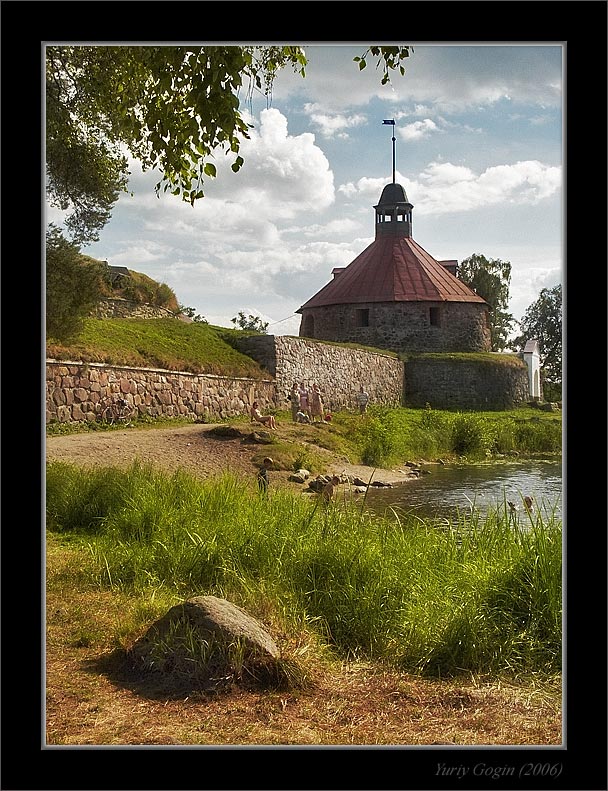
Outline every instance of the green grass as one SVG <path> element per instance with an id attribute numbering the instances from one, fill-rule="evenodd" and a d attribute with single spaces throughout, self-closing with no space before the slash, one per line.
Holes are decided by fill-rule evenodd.
<path id="1" fill-rule="evenodd" d="M 499 355 L 495 353 L 487 352 L 428 352 L 424 353 L 403 353 L 399 355 L 403 361 L 412 360 L 436 361 L 439 363 L 446 360 L 458 360 L 467 363 L 492 366 L 501 365 L 509 367 L 515 366 L 520 367 L 522 363 L 520 358 L 515 354 L 504 353 Z"/>
<path id="2" fill-rule="evenodd" d="M 501 412 L 468 412 L 371 406 L 365 416 L 342 413 L 333 416 L 332 425 L 339 427 L 349 442 L 354 454 L 369 466 L 389 467 L 411 459 L 435 459 L 477 461 L 508 455 L 524 457 L 561 454 L 562 445 L 562 426 L 561 415 L 542 413 L 532 407 L 523 407 Z"/>
<path id="3" fill-rule="evenodd" d="M 201 323 L 185 323 L 173 318 L 151 319 L 126 318 L 122 319 L 98 319 L 88 318 L 77 340 L 68 345 L 59 344 L 51 338 L 47 339 L 47 357 L 60 360 L 76 360 L 86 362 L 99 362 L 136 367 L 155 367 L 179 371 L 261 379 L 268 378 L 268 373 L 252 359 L 236 350 L 230 343 L 237 331 Z M 244 335 L 240 330 L 239 337 Z"/>
<path id="4" fill-rule="evenodd" d="M 124 473 L 112 468 L 87 470 L 56 462 L 47 466 L 47 528 L 49 535 L 79 549 L 83 561 L 64 572 L 99 588 L 158 602 L 159 615 L 171 604 L 202 593 L 225 597 L 290 634 L 306 628 L 320 645 L 341 657 L 382 661 L 407 671 L 438 677 L 470 672 L 512 676 L 560 672 L 561 654 L 561 522 L 536 514 L 509 521 L 503 511 L 465 517 L 450 528 L 414 517 L 390 519 L 369 514 L 364 506 L 342 502 L 328 505 L 287 490 L 277 490 L 267 497 L 258 495 L 250 484 L 228 474 L 202 482 L 181 472 L 168 476 L 136 463 Z M 143 624 L 132 622 L 133 633 Z"/>

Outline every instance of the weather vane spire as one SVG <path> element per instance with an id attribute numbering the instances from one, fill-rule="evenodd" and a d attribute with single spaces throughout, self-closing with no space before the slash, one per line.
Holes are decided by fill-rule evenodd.
<path id="1" fill-rule="evenodd" d="M 395 140 L 396 142 L 395 133 L 395 119 L 389 119 L 387 120 L 383 120 L 383 124 L 392 125 L 393 129 L 392 144 L 392 175 L 393 173 L 392 183 L 395 184 Z"/>

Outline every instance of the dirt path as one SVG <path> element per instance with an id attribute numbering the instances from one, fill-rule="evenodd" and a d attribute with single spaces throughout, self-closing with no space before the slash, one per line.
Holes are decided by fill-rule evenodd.
<path id="1" fill-rule="evenodd" d="M 195 425 L 176 428 L 138 429 L 129 429 L 46 437 L 46 460 L 58 460 L 86 466 L 130 466 L 136 459 L 173 473 L 180 468 L 197 476 L 204 477 L 226 470 L 231 470 L 245 474 L 253 474 L 256 469 L 251 461 L 252 450 L 250 445 L 245 445 L 238 439 L 220 439 L 210 435 L 211 425 Z"/>
<path id="2" fill-rule="evenodd" d="M 212 430 L 215 426 L 211 424 L 197 424 L 175 428 L 131 429 L 46 437 L 46 459 L 66 462 L 86 466 L 129 466 L 137 459 L 169 472 L 181 469 L 203 478 L 226 471 L 236 472 L 245 476 L 255 476 L 258 469 L 252 459 L 261 446 L 244 443 L 241 438 L 230 439 L 214 436 Z M 366 482 L 371 480 L 389 483 L 396 483 L 408 480 L 407 472 L 400 470 L 381 470 L 361 465 L 353 465 L 327 452 L 327 474 L 345 474 L 359 477 Z M 291 470 L 276 471 L 275 477 L 286 483 Z M 302 485 L 294 484 L 297 489 Z"/>

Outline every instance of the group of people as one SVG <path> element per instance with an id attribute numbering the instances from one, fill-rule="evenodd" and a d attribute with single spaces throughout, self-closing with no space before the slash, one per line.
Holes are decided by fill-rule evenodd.
<path id="1" fill-rule="evenodd" d="M 323 396 L 317 383 L 313 383 L 309 389 L 304 382 L 294 382 L 289 397 L 291 404 L 292 421 L 299 423 L 309 423 L 322 422 L 325 418 Z"/>
<path id="2" fill-rule="evenodd" d="M 331 416 L 325 414 L 323 396 L 317 383 L 313 383 L 309 389 L 304 382 L 294 382 L 290 393 L 288 397 L 291 403 L 292 421 L 298 423 L 313 423 L 331 420 Z M 276 420 L 272 414 L 265 415 L 261 412 L 258 401 L 253 401 L 250 412 L 251 419 L 271 429 L 276 429 Z M 361 385 L 356 397 L 360 414 L 365 414 L 369 401 L 369 395 Z"/>

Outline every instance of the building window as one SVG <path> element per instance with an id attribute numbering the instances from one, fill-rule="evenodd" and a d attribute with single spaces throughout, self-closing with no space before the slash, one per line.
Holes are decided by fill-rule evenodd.
<path id="1" fill-rule="evenodd" d="M 430 307 L 429 311 L 430 326 L 440 326 L 440 309 L 437 307 Z"/>
<path id="2" fill-rule="evenodd" d="M 356 309 L 355 314 L 357 327 L 369 327 L 369 309 Z"/>

